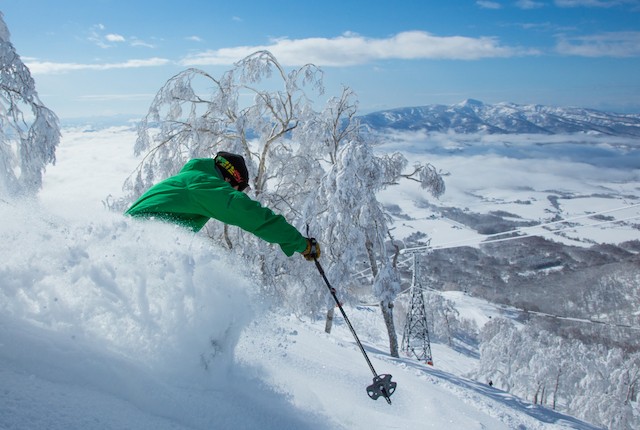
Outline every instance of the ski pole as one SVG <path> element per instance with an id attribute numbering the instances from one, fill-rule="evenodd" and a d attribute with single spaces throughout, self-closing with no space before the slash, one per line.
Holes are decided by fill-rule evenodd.
<path id="1" fill-rule="evenodd" d="M 381 396 L 385 398 L 388 404 L 391 404 L 390 396 L 394 393 L 397 385 L 396 382 L 391 381 L 391 374 L 378 375 L 371 362 L 367 354 L 343 308 L 336 294 L 336 290 L 330 284 L 322 267 L 316 257 L 314 257 L 314 261 L 317 268 L 328 288 L 340 311 L 349 328 L 355 339 L 358 346 L 374 376 L 373 384 L 367 387 L 367 393 L 371 399 L 376 400 Z"/>

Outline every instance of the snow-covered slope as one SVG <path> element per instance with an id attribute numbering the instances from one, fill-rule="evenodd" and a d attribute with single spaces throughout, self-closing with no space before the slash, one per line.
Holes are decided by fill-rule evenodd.
<path id="1" fill-rule="evenodd" d="M 347 309 L 378 373 L 391 373 L 398 386 L 391 405 L 369 399 L 365 391 L 373 377 L 344 324 L 338 319 L 333 335 L 323 333 L 323 322 L 269 313 L 256 287 L 238 262 L 227 260 L 223 250 L 172 226 L 138 222 L 104 210 L 100 201 L 109 193 L 117 194 L 120 182 L 137 161 L 128 155 L 134 139 L 131 130 L 109 130 L 90 133 L 65 131 L 59 153 L 57 166 L 48 170 L 39 203 L 0 202 L 0 362 L 0 428 L 7 429 L 300 429 L 421 428 L 512 429 L 594 428 L 587 424 L 528 403 L 479 382 L 462 377 L 474 360 L 434 344 L 436 367 L 428 367 L 407 358 L 389 358 L 379 312 L 367 308 Z M 317 276 L 310 264 L 308 276 Z"/>

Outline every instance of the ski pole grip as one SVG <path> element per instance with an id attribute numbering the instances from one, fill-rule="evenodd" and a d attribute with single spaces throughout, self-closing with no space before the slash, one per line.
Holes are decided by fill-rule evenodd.
<path id="1" fill-rule="evenodd" d="M 311 246 L 310 252 L 310 256 L 315 259 L 318 258 L 319 255 L 318 250 L 318 243 L 316 239 L 314 238 L 308 238 L 309 241 Z"/>

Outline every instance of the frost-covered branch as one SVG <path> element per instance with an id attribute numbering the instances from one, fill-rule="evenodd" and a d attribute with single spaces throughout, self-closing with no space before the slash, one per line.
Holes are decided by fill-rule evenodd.
<path id="1" fill-rule="evenodd" d="M 60 139 L 58 119 L 54 113 L 43 105 L 38 96 L 29 69 L 24 65 L 10 41 L 10 35 L 0 12 L 0 193 L 15 197 L 32 197 L 42 188 L 42 175 L 47 164 L 55 164 L 55 151 Z M 22 112 L 27 109 L 27 116 Z"/>
<path id="2" fill-rule="evenodd" d="M 198 69 L 188 69 L 169 79 L 156 95 L 148 113 L 141 123 L 135 148 L 136 153 L 147 152 L 141 163 L 125 184 L 127 205 L 151 185 L 175 173 L 191 157 L 210 157 L 220 150 L 243 154 L 247 163 L 251 179 L 252 197 L 281 214 L 302 231 L 309 225 L 313 236 L 322 244 L 327 276 L 331 279 L 348 279 L 355 268 L 362 268 L 365 258 L 375 276 L 373 292 L 384 305 L 384 320 L 389 322 L 390 344 L 394 351 L 393 302 L 400 289 L 400 280 L 397 268 L 390 260 L 385 244 L 389 233 L 389 220 L 376 196 L 377 192 L 402 177 L 407 161 L 402 155 L 376 156 L 357 119 L 357 103 L 354 92 L 345 87 L 339 97 L 330 98 L 322 111 L 314 110 L 313 99 L 307 90 L 309 86 L 319 95 L 323 93 L 322 70 L 311 64 L 287 72 L 271 53 L 260 50 L 237 63 L 218 80 Z M 309 281 L 308 268 L 270 251 L 269 245 L 245 233 L 210 224 L 206 231 L 212 237 L 223 237 L 232 250 L 254 264 L 270 292 L 295 308 L 305 312 L 332 306 L 330 297 L 317 279 Z M 412 173 L 437 193 L 445 189 L 437 183 L 439 175 L 427 166 Z M 342 299 L 352 299 L 351 282 L 342 282 Z M 200 88 L 212 87 L 211 94 L 202 94 Z M 284 288 L 292 284 L 299 285 L 299 289 Z M 243 98 L 248 92 L 252 97 L 250 102 Z"/>

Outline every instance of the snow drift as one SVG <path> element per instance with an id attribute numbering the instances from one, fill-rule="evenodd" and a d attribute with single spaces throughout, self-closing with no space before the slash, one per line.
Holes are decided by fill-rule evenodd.
<path id="1" fill-rule="evenodd" d="M 2 248 L 0 278 L 0 366 L 3 376 L 0 419 L 3 428 L 175 428 L 176 419 L 183 426 L 201 428 L 211 425 L 240 428 L 265 427 L 265 418 L 276 427 L 305 423 L 288 412 L 282 419 L 276 395 L 257 382 L 244 379 L 242 366 L 231 366 L 234 348 L 241 332 L 253 315 L 250 282 L 241 275 L 242 269 L 220 256 L 225 254 L 209 243 L 173 226 L 157 223 L 144 223 L 115 214 L 95 212 L 92 222 L 75 221 L 49 215 L 35 204 L 14 205 L 4 202 L 0 205 Z M 155 418 L 139 423 L 141 410 Z M 262 407 L 260 398 L 269 399 Z"/>

